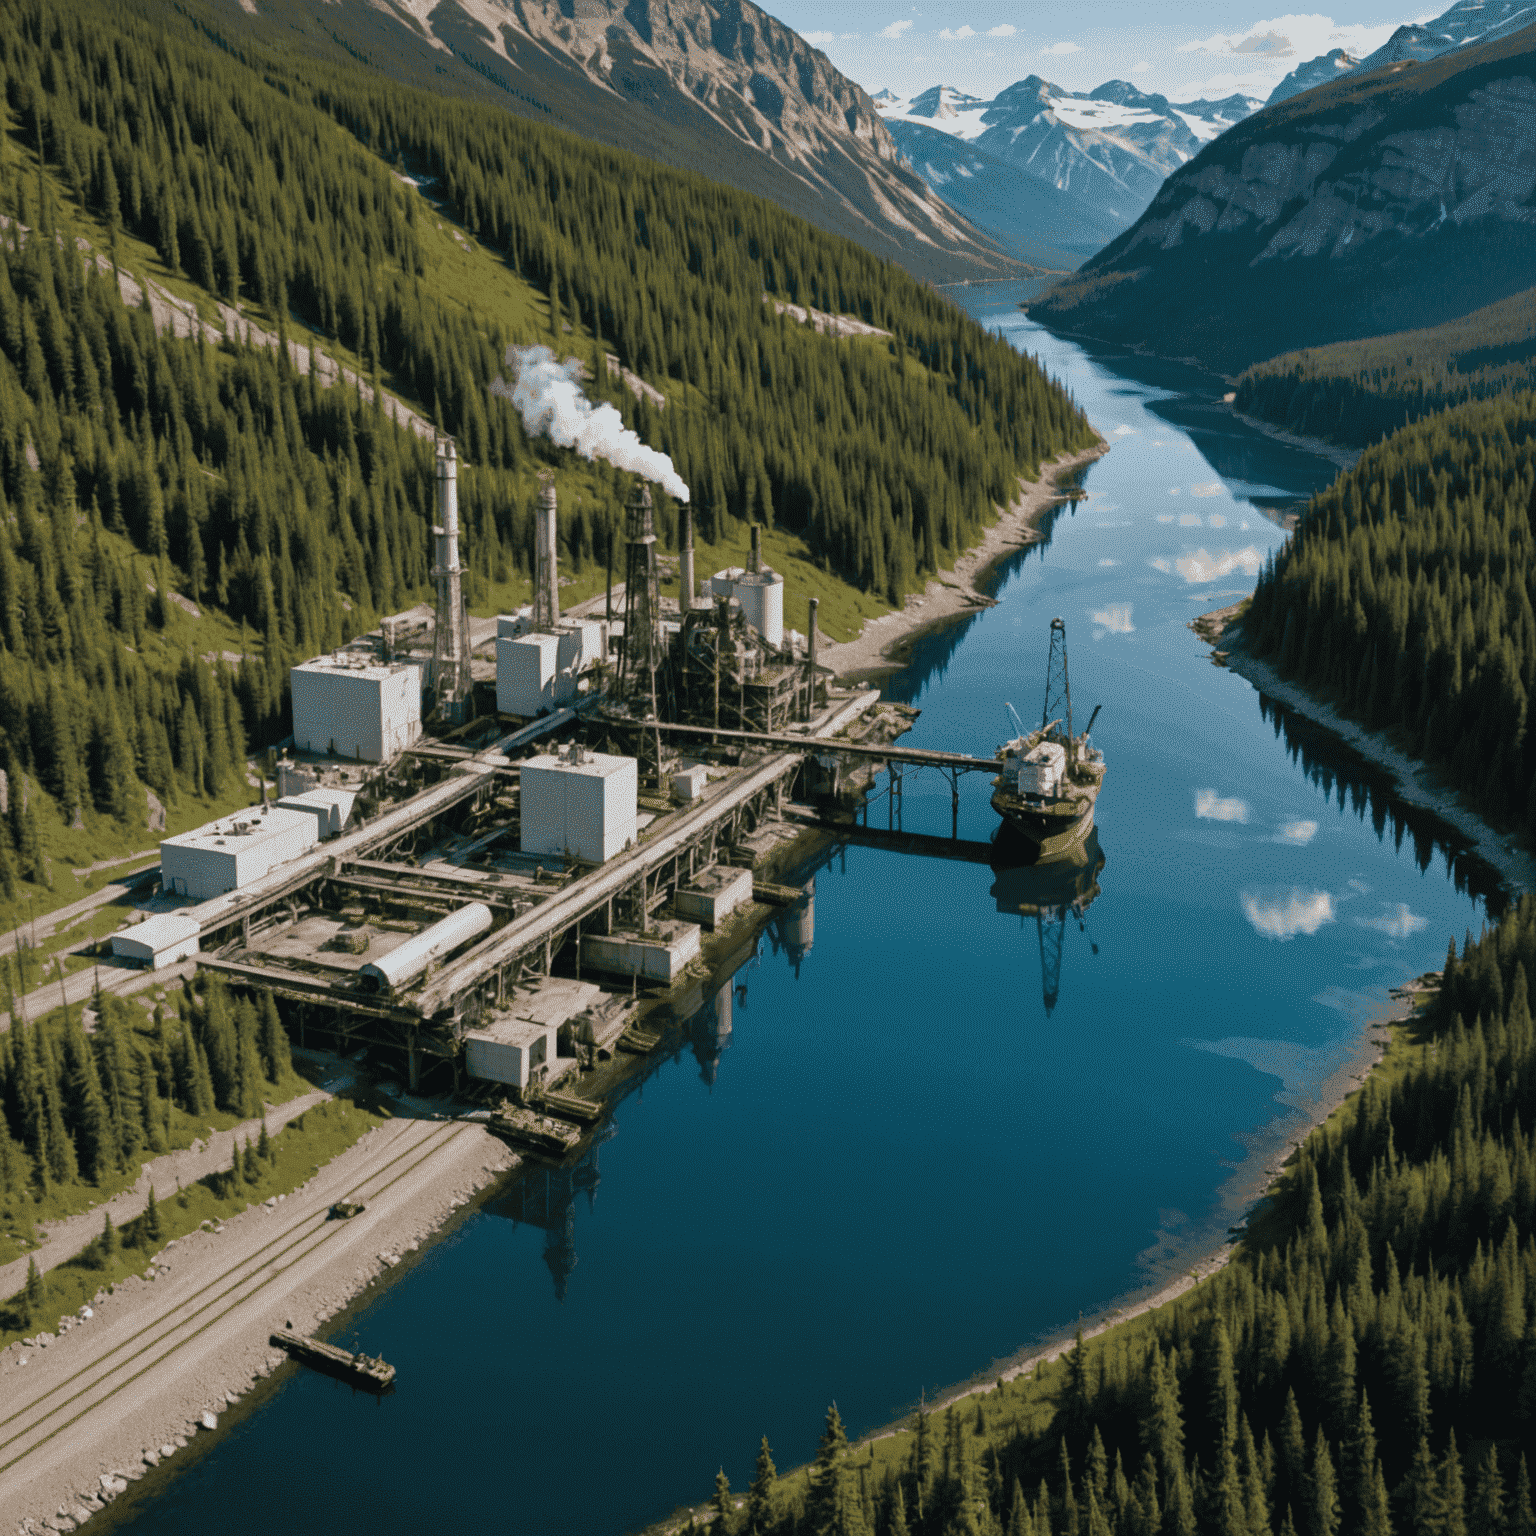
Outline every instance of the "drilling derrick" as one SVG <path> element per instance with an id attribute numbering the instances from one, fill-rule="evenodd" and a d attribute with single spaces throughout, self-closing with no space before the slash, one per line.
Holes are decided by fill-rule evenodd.
<path id="1" fill-rule="evenodd" d="M 472 689 L 468 624 L 462 589 L 462 570 L 458 552 L 457 465 L 455 445 L 451 437 L 438 440 L 436 463 L 436 501 L 437 521 L 433 528 L 436 557 L 433 573 L 437 589 L 436 628 L 431 680 L 439 717 L 456 725 L 465 719 Z"/>

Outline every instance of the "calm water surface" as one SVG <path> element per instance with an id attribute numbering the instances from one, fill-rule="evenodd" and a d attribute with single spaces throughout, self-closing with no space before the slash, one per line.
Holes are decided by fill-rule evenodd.
<path id="1" fill-rule="evenodd" d="M 888 691 L 923 708 L 910 742 L 988 755 L 1010 731 L 1003 701 L 1038 714 L 1049 619 L 1067 619 L 1078 718 L 1102 702 L 1095 738 L 1110 766 L 1098 813 L 1099 895 L 1060 924 L 1020 912 L 1042 899 L 1026 876 L 852 846 L 816 870 L 814 907 L 780 918 L 728 988 L 695 1018 L 686 1047 L 618 1108 L 612 1137 L 573 1176 L 511 1182 L 345 1323 L 338 1336 L 398 1364 L 400 1389 L 383 1403 L 298 1372 L 234 1416 L 198 1460 L 133 1495 L 119 1522 L 134 1531 L 356 1533 L 463 1525 L 557 1536 L 625 1532 L 707 1492 L 720 1464 L 740 1488 L 765 1432 L 782 1468 L 809 1456 L 830 1399 L 855 1431 L 881 1425 L 916 1401 L 1176 1268 L 1237 1218 L 1241 1191 L 1321 1081 L 1348 1060 L 1387 988 L 1439 962 L 1449 937 L 1482 920 L 1476 871 L 1459 867 L 1426 823 L 1405 826 L 1365 773 L 1313 735 L 1296 733 L 1188 632 L 1191 617 L 1245 594 L 1282 533 L 1274 520 L 1332 477 L 1330 465 L 1241 428 L 1214 405 L 1220 383 L 1186 369 L 1086 351 L 1032 327 L 1007 287 L 970 289 L 971 311 L 1047 361 L 1114 445 L 1040 544 L 997 573 L 998 607 L 921 642 Z M 907 829 L 950 832 L 948 783 L 908 778 L 899 808 Z M 995 823 L 983 779 L 962 780 L 961 836 L 985 839 Z M 896 814 L 877 800 L 872 825 Z"/>

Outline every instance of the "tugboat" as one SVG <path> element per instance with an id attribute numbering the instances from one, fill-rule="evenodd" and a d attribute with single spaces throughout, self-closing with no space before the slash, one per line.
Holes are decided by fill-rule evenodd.
<path id="1" fill-rule="evenodd" d="M 1042 727 L 1027 733 L 1011 705 L 1007 706 L 1022 734 L 997 749 L 1001 772 L 994 780 L 992 804 L 1009 830 L 1018 834 L 1040 862 L 1061 858 L 1082 844 L 1093 826 L 1095 803 L 1106 771 L 1103 754 L 1089 745 L 1089 734 L 1102 706 L 1096 707 L 1085 731 L 1074 736 L 1064 619 L 1052 619 Z"/>

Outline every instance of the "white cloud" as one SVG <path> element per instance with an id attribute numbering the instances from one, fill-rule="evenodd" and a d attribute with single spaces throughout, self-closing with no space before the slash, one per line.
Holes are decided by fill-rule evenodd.
<path id="1" fill-rule="evenodd" d="M 1381 915 L 1375 918 L 1358 918 L 1354 920 L 1359 926 L 1375 930 L 1394 939 L 1402 939 L 1428 926 L 1428 919 L 1413 913 L 1406 904 L 1400 902 L 1393 906 L 1387 906 Z"/>
<path id="2" fill-rule="evenodd" d="M 880 30 L 879 35 L 889 40 L 898 40 L 913 27 L 914 23 L 910 20 L 901 20 L 892 23 Z"/>
<path id="3" fill-rule="evenodd" d="M 1118 566 L 1120 562 L 1112 558 L 1103 558 L 1097 564 L 1102 568 L 1110 568 Z"/>
<path id="4" fill-rule="evenodd" d="M 1061 41 L 1041 48 L 1042 55 L 1063 56 L 1076 53 L 1081 51 L 1080 46 L 1070 41 Z"/>
<path id="5" fill-rule="evenodd" d="M 1144 73 L 1150 71 L 1152 65 L 1147 61 L 1143 60 L 1138 62 L 1132 67 L 1131 74 L 1137 74 Z"/>
<path id="6" fill-rule="evenodd" d="M 1114 429 L 1112 436 L 1119 437 L 1130 435 L 1135 435 L 1137 429 L 1125 424 L 1121 424 Z"/>
<path id="7" fill-rule="evenodd" d="M 1214 555 L 1203 548 L 1192 554 L 1181 557 L 1175 564 L 1179 574 L 1189 583 L 1202 583 L 1222 578 L 1238 571 L 1249 577 L 1257 576 L 1263 564 L 1263 555 L 1256 547 L 1251 545 L 1239 551 L 1223 550 Z"/>
<path id="8" fill-rule="evenodd" d="M 1197 790 L 1195 797 L 1195 813 L 1197 818 L 1246 824 L 1249 819 L 1249 809 L 1246 803 L 1238 798 L 1223 798 L 1213 789 Z"/>
<path id="9" fill-rule="evenodd" d="M 828 31 L 813 31 L 801 34 L 804 40 L 817 47 L 822 47 L 835 40 L 835 34 Z"/>
<path id="10" fill-rule="evenodd" d="M 1256 21 L 1244 31 L 1190 40 L 1179 47 L 1179 53 L 1232 60 L 1243 72 L 1219 74 L 1206 81 L 1180 86 L 1177 95 L 1193 92 L 1218 97 L 1238 90 L 1263 94 L 1299 63 L 1341 48 L 1359 59 L 1384 44 L 1396 28 L 1395 21 L 1377 25 L 1341 24 L 1324 14 L 1288 14 Z"/>
<path id="11" fill-rule="evenodd" d="M 1090 613 L 1091 621 L 1100 628 L 1095 631 L 1095 639 L 1101 638 L 1106 634 L 1121 634 L 1134 632 L 1135 626 L 1132 620 L 1132 604 L 1115 604 Z"/>
<path id="12" fill-rule="evenodd" d="M 942 29 L 939 35 L 943 40 L 963 40 L 975 36 L 975 30 L 968 24 L 964 24 L 957 29 L 952 30 L 948 28 Z"/>
<path id="13" fill-rule="evenodd" d="M 1159 557 L 1150 559 L 1149 564 L 1155 569 L 1163 573 L 1169 573 L 1172 569 L 1170 562 L 1165 559 Z"/>
<path id="14" fill-rule="evenodd" d="M 1190 488 L 1190 494 L 1195 497 L 1204 498 L 1214 497 L 1222 494 L 1224 487 L 1220 481 L 1211 481 L 1194 484 Z"/>
<path id="15" fill-rule="evenodd" d="M 1300 933 L 1311 935 L 1335 919 L 1333 898 L 1328 892 L 1304 892 L 1293 889 L 1287 895 L 1262 897 L 1251 893 L 1244 893 L 1241 898 L 1242 911 L 1255 929 L 1262 935 L 1284 941 Z"/>
<path id="16" fill-rule="evenodd" d="M 1001 38 L 1012 37 L 1016 32 L 1017 28 L 1013 24 L 1002 23 L 987 30 L 986 35 L 990 37 Z"/>
<path id="17" fill-rule="evenodd" d="M 1225 516 L 1221 514 L 1210 514 L 1207 520 L 1209 527 L 1218 529 L 1226 526 L 1227 520 Z"/>
<path id="18" fill-rule="evenodd" d="M 1311 820 L 1295 820 L 1283 824 L 1279 829 L 1275 840 L 1297 846 L 1306 846 L 1314 838 L 1318 830 L 1318 823 Z"/>

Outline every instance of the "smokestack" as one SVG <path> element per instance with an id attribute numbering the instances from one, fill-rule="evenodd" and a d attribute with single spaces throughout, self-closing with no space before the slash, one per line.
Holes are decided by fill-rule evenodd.
<path id="1" fill-rule="evenodd" d="M 682 509 L 682 546 L 680 558 L 680 611 L 685 614 L 694 606 L 695 581 L 693 531 L 691 508 L 685 504 Z"/>
<path id="2" fill-rule="evenodd" d="M 552 632 L 559 617 L 557 522 L 557 498 L 552 478 L 544 478 L 535 514 L 535 575 L 532 623 L 535 631 Z"/>
<path id="3" fill-rule="evenodd" d="M 655 537 L 652 502 L 648 486 L 642 481 L 637 483 L 628 505 L 625 623 L 620 679 L 622 691 L 654 699 L 654 671 L 660 656 L 658 575 L 655 554 Z"/>
<path id="4" fill-rule="evenodd" d="M 751 544 L 748 569 L 750 574 L 760 574 L 762 567 L 761 544 L 761 526 L 754 523 L 751 528 Z"/>
<path id="5" fill-rule="evenodd" d="M 456 449 L 451 437 L 438 440 L 436 462 L 436 497 L 437 523 L 434 527 L 436 562 L 433 573 L 437 588 L 437 606 L 432 683 L 439 710 L 445 718 L 457 724 L 462 719 L 471 687 L 468 627 L 462 592 L 462 572 L 458 549 L 457 468 Z"/>
<path id="6" fill-rule="evenodd" d="M 817 659 L 818 637 L 818 599 L 811 597 L 809 603 L 808 638 L 808 676 L 809 680 L 807 718 L 814 714 L 817 701 Z"/>

